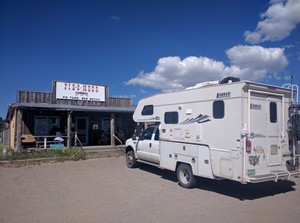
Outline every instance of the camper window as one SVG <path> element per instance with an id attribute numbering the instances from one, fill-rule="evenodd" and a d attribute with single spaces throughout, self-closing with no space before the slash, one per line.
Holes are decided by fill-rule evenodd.
<path id="1" fill-rule="evenodd" d="M 220 100 L 216 101 L 214 101 L 213 104 L 213 117 L 216 119 L 220 119 L 224 118 L 225 108 L 224 101 Z"/>
<path id="2" fill-rule="evenodd" d="M 272 123 L 276 123 L 277 121 L 277 106 L 276 102 L 270 102 L 270 122 Z"/>
<path id="3" fill-rule="evenodd" d="M 178 112 L 166 112 L 164 116 L 164 120 L 165 124 L 177 124 L 178 122 Z"/>
<path id="4" fill-rule="evenodd" d="M 153 105 L 145 105 L 143 108 L 142 112 L 141 112 L 143 116 L 152 115 L 153 115 Z"/>

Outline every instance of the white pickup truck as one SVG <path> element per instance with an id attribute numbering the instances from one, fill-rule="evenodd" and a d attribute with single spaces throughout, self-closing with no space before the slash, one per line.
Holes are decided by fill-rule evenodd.
<path id="1" fill-rule="evenodd" d="M 151 164 L 156 165 L 160 167 L 160 154 L 159 127 L 158 125 L 150 126 L 143 131 L 140 136 L 131 138 L 126 141 L 126 163 L 129 168 L 133 168 L 137 167 L 137 160 Z M 182 163 L 176 168 L 177 178 L 179 183 L 182 187 L 189 188 L 193 187 L 196 183 L 195 177 L 194 177 L 191 166 L 187 164 Z"/>

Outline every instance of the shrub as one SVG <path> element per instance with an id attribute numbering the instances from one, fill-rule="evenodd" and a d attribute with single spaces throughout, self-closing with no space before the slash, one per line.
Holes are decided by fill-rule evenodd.
<path id="1" fill-rule="evenodd" d="M 83 159 L 85 158 L 85 154 L 82 150 L 78 149 L 57 149 L 55 150 L 43 150 L 27 152 L 28 151 L 15 153 L 11 151 L 9 151 L 4 155 L 3 150 L 0 151 L 2 155 L 2 160 L 21 160 L 28 159 L 47 158 L 64 158 L 72 160 L 78 160 Z M 0 156 L 0 161 L 1 159 L 1 154 Z"/>

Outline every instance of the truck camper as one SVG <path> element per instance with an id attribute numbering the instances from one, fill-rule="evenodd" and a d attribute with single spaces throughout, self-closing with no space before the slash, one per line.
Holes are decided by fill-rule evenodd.
<path id="1" fill-rule="evenodd" d="M 300 135 L 300 106 L 298 102 L 298 87 L 292 84 L 281 87 L 246 81 L 242 81 L 237 78 L 228 77 L 220 81 L 199 84 L 181 91 L 157 94 L 140 100 L 133 115 L 133 120 L 149 126 L 142 134 L 126 141 L 126 163 L 129 168 L 135 167 L 139 161 L 154 164 L 163 169 L 175 171 L 180 185 L 187 188 L 194 187 L 197 176 L 213 179 L 228 179 L 244 183 L 256 183 L 269 181 L 288 180 L 291 176 L 299 175 Z"/>

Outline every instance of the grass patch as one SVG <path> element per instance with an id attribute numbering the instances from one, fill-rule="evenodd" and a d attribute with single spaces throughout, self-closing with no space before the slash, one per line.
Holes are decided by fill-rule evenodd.
<path id="1" fill-rule="evenodd" d="M 50 158 L 61 158 L 63 157 L 70 160 L 78 160 L 83 159 L 85 158 L 85 154 L 79 149 L 65 149 L 45 150 L 35 151 L 27 152 L 29 151 L 15 153 L 11 150 L 5 148 L 4 149 L 2 145 L 0 148 L 0 160 L 22 160 L 29 159 Z"/>

